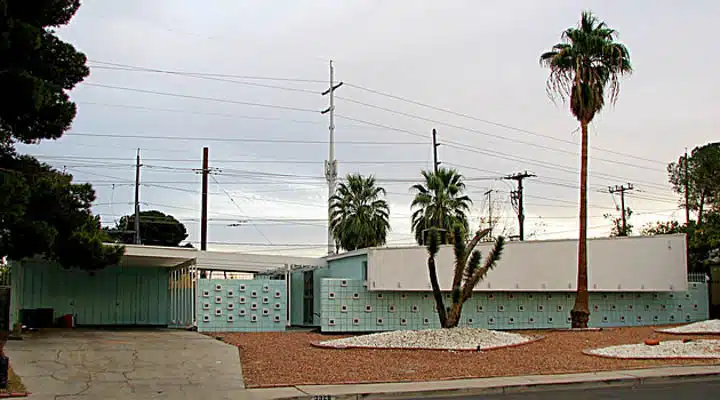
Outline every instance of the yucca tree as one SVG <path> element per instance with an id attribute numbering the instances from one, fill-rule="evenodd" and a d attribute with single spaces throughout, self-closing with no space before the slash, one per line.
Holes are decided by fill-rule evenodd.
<path id="1" fill-rule="evenodd" d="M 337 188 L 336 193 L 330 198 L 331 216 L 331 228 L 336 242 L 342 248 L 349 251 L 363 248 L 381 246 L 385 244 L 388 232 L 390 231 L 389 216 L 390 211 L 387 203 L 383 198 L 385 194 L 385 189 L 376 185 L 374 176 L 365 177 L 359 174 L 351 174 L 346 177 L 346 182 L 341 182 Z"/>
<path id="2" fill-rule="evenodd" d="M 502 236 L 496 239 L 493 248 L 481 267 L 482 257 L 481 252 L 475 249 L 479 241 L 486 237 L 489 233 L 489 229 L 477 231 L 472 240 L 467 244 L 464 238 L 464 226 L 457 224 L 452 228 L 455 260 L 454 273 L 451 289 L 451 304 L 446 307 L 444 303 L 437 276 L 436 259 L 440 244 L 437 229 L 433 228 L 429 230 L 427 249 L 428 253 L 428 267 L 431 284 L 441 327 L 446 328 L 452 328 L 457 327 L 460 321 L 463 306 L 466 301 L 471 298 L 473 290 L 486 275 L 488 271 L 494 268 L 501 257 L 505 242 Z"/>
<path id="3" fill-rule="evenodd" d="M 451 243 L 453 239 L 452 230 L 455 225 L 460 224 L 464 232 L 468 232 L 468 221 L 467 214 L 472 203 L 471 199 L 465 194 L 465 186 L 462 175 L 456 169 L 440 168 L 436 172 L 428 171 L 421 171 L 425 182 L 411 186 L 411 191 L 415 191 L 415 196 L 410 208 L 414 210 L 411 221 L 411 228 L 418 244 L 423 245 L 429 229 L 434 228 L 439 231 L 439 244 L 446 244 Z"/>
<path id="4" fill-rule="evenodd" d="M 582 13 L 578 26 L 566 29 L 561 36 L 562 42 L 553 46 L 551 50 L 540 55 L 540 64 L 551 71 L 547 83 L 547 91 L 551 98 L 559 97 L 564 101 L 569 101 L 571 114 L 580 122 L 581 134 L 580 189 L 577 294 L 575 304 L 571 312 L 572 328 L 586 328 L 589 317 L 587 282 L 587 180 L 588 150 L 588 126 L 596 114 L 604 107 L 606 95 L 611 103 L 615 102 L 619 93 L 619 84 L 621 76 L 632 73 L 629 50 L 622 44 L 615 41 L 617 32 L 598 19 L 590 11 Z"/>

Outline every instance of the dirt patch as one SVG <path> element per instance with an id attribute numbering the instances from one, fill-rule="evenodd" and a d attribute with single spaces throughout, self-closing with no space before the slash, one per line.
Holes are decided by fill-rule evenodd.
<path id="1" fill-rule="evenodd" d="M 0 389 L 0 397 L 3 397 L 3 395 L 19 395 L 26 396 L 26 389 L 21 380 L 19 376 L 16 375 L 12 368 L 9 368 L 8 386 L 7 389 Z"/>
<path id="2" fill-rule="evenodd" d="M 720 360 L 625 360 L 596 357 L 583 354 L 583 350 L 622 344 L 640 343 L 649 338 L 662 340 L 677 339 L 677 335 L 669 335 L 655 332 L 656 327 L 634 327 L 581 332 L 561 331 L 516 331 L 520 333 L 545 336 L 543 340 L 517 347 L 513 347 L 486 352 L 429 351 L 421 350 L 326 349 L 315 347 L 310 343 L 355 335 L 324 335 L 316 333 L 285 332 L 239 333 L 216 334 L 229 343 L 239 346 L 246 387 L 269 387 L 308 384 L 327 384 L 439 380 L 502 376 L 571 373 L 605 370 L 630 369 L 677 365 L 720 365 Z M 714 337 L 688 335 L 687 337 L 710 339 Z"/>

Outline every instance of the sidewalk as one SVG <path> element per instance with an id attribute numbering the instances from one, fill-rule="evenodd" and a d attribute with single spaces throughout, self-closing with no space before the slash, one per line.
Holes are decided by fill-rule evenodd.
<path id="1" fill-rule="evenodd" d="M 665 367 L 661 368 L 595 372 L 574 374 L 503 377 L 404 383 L 362 384 L 340 385 L 302 385 L 291 387 L 246 390 L 247 398 L 251 400 L 282 399 L 311 399 L 315 396 L 331 396 L 335 399 L 412 398 L 464 395 L 494 394 L 543 389 L 558 389 L 558 385 L 570 388 L 589 388 L 616 385 L 627 385 L 661 381 L 720 376 L 720 366 L 691 366 L 689 367 Z"/>

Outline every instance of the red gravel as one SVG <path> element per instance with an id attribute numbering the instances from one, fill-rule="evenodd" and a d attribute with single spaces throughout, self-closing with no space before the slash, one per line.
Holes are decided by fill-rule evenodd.
<path id="1" fill-rule="evenodd" d="M 641 368 L 676 365 L 720 365 L 720 359 L 708 360 L 630 360 L 610 359 L 586 355 L 581 352 L 586 349 L 622 344 L 640 343 L 647 339 L 677 340 L 678 336 L 653 332 L 658 327 L 637 327 L 578 332 L 534 331 L 518 332 L 535 335 L 544 335 L 544 339 L 527 345 L 484 352 L 454 352 L 431 350 L 415 350 L 325 349 L 312 346 L 310 342 L 334 339 L 347 336 L 294 332 L 240 333 L 215 334 L 223 337 L 226 342 L 239 346 L 246 387 L 265 387 L 307 384 L 327 384 L 439 380 L 500 376 L 550 374 Z M 706 336 L 686 335 L 690 338 L 720 339 L 720 335 L 710 337 Z"/>

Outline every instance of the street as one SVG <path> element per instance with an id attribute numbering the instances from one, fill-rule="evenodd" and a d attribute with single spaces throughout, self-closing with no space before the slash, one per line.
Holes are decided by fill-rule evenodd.
<path id="1" fill-rule="evenodd" d="M 550 390 L 540 390 L 522 393 L 517 393 L 494 395 L 482 395 L 467 397 L 450 397 L 434 398 L 433 400 L 481 399 L 486 400 L 574 400 L 578 399 L 587 400 L 609 400 L 621 399 L 644 400 L 676 400 L 707 399 L 720 398 L 720 378 L 711 378 L 707 379 L 682 381 L 678 383 L 648 383 L 637 386 L 617 386 L 604 388 L 588 389 Z"/>

